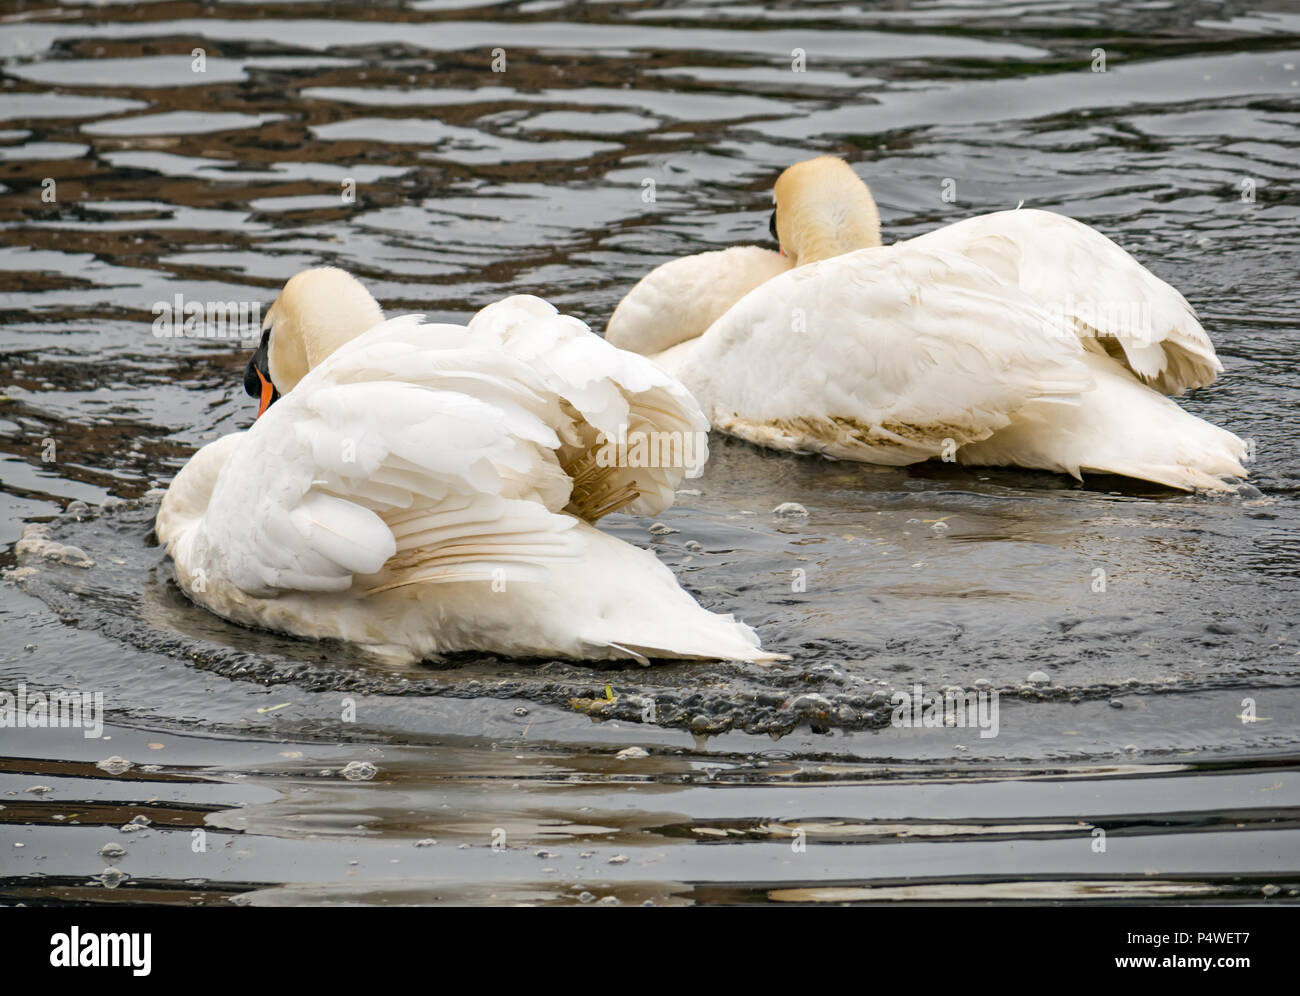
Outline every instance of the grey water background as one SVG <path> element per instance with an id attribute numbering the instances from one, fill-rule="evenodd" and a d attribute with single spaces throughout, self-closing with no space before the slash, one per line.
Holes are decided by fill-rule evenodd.
<path id="1" fill-rule="evenodd" d="M 110 720 L 101 740 L 70 730 L 0 730 L 0 903 L 290 903 L 1293 902 L 1300 892 L 1299 371 L 1296 302 L 1300 158 L 1300 7 L 1293 3 L 471 3 L 6 3 L 0 19 L 0 569 L 0 689 L 100 691 Z M 1222 380 L 1181 403 L 1254 442 L 1253 493 L 1229 499 L 1182 495 L 1132 482 L 932 465 L 890 471 L 765 452 L 715 436 L 711 464 L 659 520 L 677 532 L 651 536 L 648 520 L 611 516 L 607 528 L 658 553 L 707 607 L 738 613 L 793 662 L 771 668 L 675 663 L 650 668 L 463 657 L 394 672 L 338 648 L 237 629 L 187 604 L 150 534 L 155 495 L 199 445 L 252 420 L 240 383 L 248 343 L 155 338 L 152 307 L 174 299 L 262 303 L 298 268 L 334 263 L 360 276 L 387 309 L 458 321 L 509 292 L 535 292 L 599 329 L 623 293 L 653 265 L 679 255 L 766 238 L 770 185 L 783 166 L 821 151 L 846 155 L 873 187 L 889 241 L 1024 201 L 1095 225 L 1180 289 L 1198 310 L 1226 365 Z M 1000 691 L 999 733 L 889 726 L 892 690 L 980 683 Z M 92 568 L 14 552 L 29 523 L 86 552 Z M 771 514 L 789 500 L 807 507 L 806 519 Z"/>

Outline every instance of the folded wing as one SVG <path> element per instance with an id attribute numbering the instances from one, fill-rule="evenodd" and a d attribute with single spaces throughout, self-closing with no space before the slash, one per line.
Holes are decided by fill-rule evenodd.
<path id="1" fill-rule="evenodd" d="M 1091 384 L 1077 339 L 1044 334 L 1045 313 L 991 272 L 960 255 L 895 246 L 862 250 L 801 267 L 773 278 L 742 299 L 708 330 L 684 372 L 715 427 L 765 445 L 889 465 L 901 465 L 952 454 L 962 445 L 989 437 L 1031 400 L 1073 404 Z"/>
<path id="2" fill-rule="evenodd" d="M 1118 358 L 1145 382 L 1163 393 L 1175 395 L 1212 383 L 1223 369 L 1213 346 L 1186 299 L 1104 235 L 1076 220 L 1052 212 L 1024 209 L 987 214 L 956 223 L 901 244 L 915 248 L 959 252 L 1007 278 L 1052 315 L 1056 324 L 1079 337 L 1089 348 Z"/>
<path id="3" fill-rule="evenodd" d="M 420 324 L 419 315 L 386 321 L 334 353 L 269 410 L 235 446 L 219 476 L 203 519 L 202 537 L 210 556 L 224 558 L 224 571 L 243 592 L 264 597 L 282 591 L 384 590 L 408 584 L 497 579 L 533 580 L 544 576 L 548 565 L 574 559 L 573 518 L 559 513 L 570 498 L 571 483 L 557 460 L 558 429 L 569 431 L 569 421 L 538 376 L 520 361 L 476 342 L 462 327 Z"/>
<path id="4" fill-rule="evenodd" d="M 683 478 L 699 476 L 707 459 L 707 422 L 690 392 L 644 357 L 619 349 L 594 334 L 579 319 L 559 314 L 552 305 L 536 297 L 518 294 L 483 309 L 469 324 L 470 333 L 481 343 L 490 343 L 529 368 L 560 401 L 562 411 L 572 418 L 572 431 L 563 432 L 558 454 L 560 464 L 574 483 L 567 510 L 591 522 L 617 509 L 639 514 L 656 514 L 670 505 Z"/>

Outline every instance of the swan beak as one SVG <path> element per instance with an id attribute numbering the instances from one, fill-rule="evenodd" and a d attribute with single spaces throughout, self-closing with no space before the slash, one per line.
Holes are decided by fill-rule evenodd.
<path id="1" fill-rule="evenodd" d="M 280 394 L 273 384 L 269 373 L 269 341 L 270 329 L 266 328 L 263 332 L 260 344 L 246 367 L 243 383 L 246 394 L 259 400 L 258 418 L 260 418 L 275 401 L 279 399 Z"/>
<path id="2" fill-rule="evenodd" d="M 273 402 L 279 397 L 278 393 L 268 378 L 262 375 L 261 371 L 255 371 L 260 382 L 260 403 L 256 418 L 260 418 L 264 414 Z"/>

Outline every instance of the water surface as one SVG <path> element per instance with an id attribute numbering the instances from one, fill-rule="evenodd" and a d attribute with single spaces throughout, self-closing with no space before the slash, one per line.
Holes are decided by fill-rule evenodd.
<path id="1" fill-rule="evenodd" d="M 0 895 L 5 901 L 166 903 L 1287 901 L 1299 890 L 1300 526 L 1295 295 L 1300 134 L 1300 17 L 1289 3 L 736 3 L 16 4 L 0 21 L 0 566 L 20 569 L 0 586 L 0 687 L 102 691 L 111 722 L 100 741 L 69 731 L 0 731 Z M 1254 441 L 1253 495 L 1191 497 L 1128 481 L 933 465 L 889 471 L 772 453 L 716 437 L 708 469 L 659 520 L 677 532 L 651 536 L 648 521 L 615 515 L 606 527 L 657 552 L 705 606 L 740 614 L 793 662 L 772 668 L 690 663 L 643 667 L 473 657 L 399 670 L 375 668 L 341 648 L 237 629 L 186 603 L 150 533 L 155 495 L 199 445 L 252 420 L 240 383 L 248 343 L 155 338 L 153 306 L 175 298 L 268 304 L 285 278 L 308 265 L 339 264 L 363 279 L 386 308 L 460 322 L 506 293 L 535 292 L 600 329 L 620 297 L 652 266 L 681 254 L 766 239 L 771 181 L 789 163 L 825 151 L 846 156 L 873 187 L 888 241 L 1017 203 L 1065 212 L 1099 228 L 1180 289 L 1200 312 L 1226 366 L 1219 382 L 1182 400 L 1185 407 Z M 979 683 L 1001 692 L 1000 731 L 892 729 L 887 705 L 893 689 Z M 31 522 L 87 553 L 89 569 L 13 552 Z M 99 848 L 111 839 L 127 849 L 108 876 Z M 114 754 L 133 763 L 118 774 L 94 766 Z M 773 516 L 788 501 L 806 506 L 806 519 Z M 147 830 L 118 830 L 145 813 Z"/>

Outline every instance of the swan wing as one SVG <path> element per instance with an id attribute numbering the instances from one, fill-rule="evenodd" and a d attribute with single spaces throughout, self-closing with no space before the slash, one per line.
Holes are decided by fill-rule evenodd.
<path id="1" fill-rule="evenodd" d="M 558 512 L 568 500 L 569 480 L 556 461 L 557 431 L 568 421 L 539 379 L 521 362 L 476 343 L 463 327 L 421 324 L 419 315 L 384 322 L 328 357 L 228 448 L 202 519 L 197 562 L 209 563 L 244 592 L 265 597 L 281 591 L 383 590 L 407 584 L 471 580 L 536 580 L 546 576 L 546 565 L 573 559 L 572 518 Z M 173 489 L 185 494 L 184 469 Z"/>
<path id="2" fill-rule="evenodd" d="M 591 522 L 617 509 L 639 514 L 655 514 L 672 504 L 676 489 L 685 477 L 698 477 L 707 459 L 707 421 L 689 391 L 645 357 L 617 348 L 596 335 L 579 319 L 559 314 L 551 304 L 530 295 L 516 295 L 482 309 L 468 325 L 476 341 L 490 343 L 529 367 L 574 419 L 574 430 L 564 435 L 559 451 L 560 464 L 574 481 L 568 511 Z"/>
<path id="3" fill-rule="evenodd" d="M 1077 335 L 1092 350 L 1114 356 L 1148 384 L 1163 393 L 1175 395 L 1212 383 L 1223 369 L 1212 344 L 1186 299 L 1103 234 L 1080 222 L 1054 212 L 1024 209 L 991 213 L 962 221 L 903 243 L 913 247 L 959 252 L 1004 276 L 1050 312 L 1057 325 Z"/>
<path id="4" fill-rule="evenodd" d="M 708 330 L 682 372 L 717 428 L 765 445 L 890 465 L 903 465 L 937 456 L 952 459 L 956 448 L 991 435 L 1034 399 L 1074 404 L 1092 382 L 1082 362 L 1082 347 L 1075 338 L 1043 335 L 1044 313 L 1022 294 L 962 255 L 895 246 L 862 250 L 801 267 L 774 278 L 742 299 Z"/>

